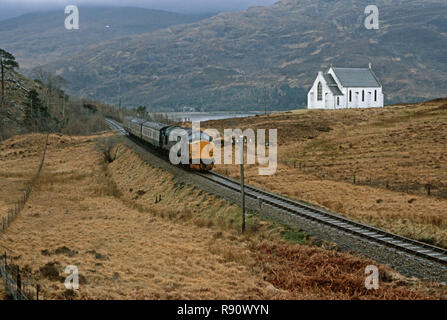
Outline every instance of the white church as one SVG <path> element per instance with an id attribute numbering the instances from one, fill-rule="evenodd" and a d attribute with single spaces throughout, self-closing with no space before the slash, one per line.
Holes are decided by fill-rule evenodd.
<path id="1" fill-rule="evenodd" d="M 331 109 L 354 108 L 363 108 L 384 107 L 384 98 L 381 83 L 373 72 L 371 62 L 368 68 L 338 68 L 331 66 L 327 73 L 319 72 L 317 77 L 313 85 L 308 94 L 308 109 Z"/>

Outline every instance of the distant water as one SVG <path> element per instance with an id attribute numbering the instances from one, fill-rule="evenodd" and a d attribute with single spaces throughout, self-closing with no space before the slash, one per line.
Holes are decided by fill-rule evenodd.
<path id="1" fill-rule="evenodd" d="M 226 112 L 167 112 L 162 114 L 166 116 L 171 120 L 181 122 L 183 121 L 202 122 L 210 120 L 217 120 L 233 118 L 239 118 L 246 117 L 255 116 L 259 114 L 265 114 L 262 112 L 248 112 L 244 113 Z"/>

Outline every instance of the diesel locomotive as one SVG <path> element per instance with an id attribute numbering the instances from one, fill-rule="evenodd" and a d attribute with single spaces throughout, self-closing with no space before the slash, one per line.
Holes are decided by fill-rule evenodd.
<path id="1" fill-rule="evenodd" d="M 163 151 L 163 153 L 168 154 L 173 146 L 180 140 L 172 141 L 168 138 L 171 136 L 179 136 L 186 133 L 189 153 L 189 162 L 186 166 L 193 170 L 202 171 L 212 170 L 214 164 L 213 157 L 212 138 L 207 134 L 201 131 L 194 131 L 190 128 L 185 128 L 177 126 L 172 126 L 157 122 L 130 117 L 126 117 L 123 122 L 123 127 L 128 134 L 147 143 L 155 148 Z"/>

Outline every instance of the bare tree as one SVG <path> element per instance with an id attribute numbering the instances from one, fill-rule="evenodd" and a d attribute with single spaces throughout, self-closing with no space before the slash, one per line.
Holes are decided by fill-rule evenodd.
<path id="1" fill-rule="evenodd" d="M 52 100 L 55 96 L 59 99 L 61 95 L 65 95 L 62 90 L 61 87 L 68 83 L 64 78 L 63 78 L 50 72 L 45 70 L 41 67 L 38 67 L 33 70 L 33 75 L 36 81 L 37 80 L 42 84 L 43 88 L 43 98 L 45 102 L 48 109 L 50 109 Z"/>

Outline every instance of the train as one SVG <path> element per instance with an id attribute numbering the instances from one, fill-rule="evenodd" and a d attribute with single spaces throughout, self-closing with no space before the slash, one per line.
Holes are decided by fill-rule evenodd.
<path id="1" fill-rule="evenodd" d="M 198 171 L 209 171 L 213 169 L 214 165 L 212 139 L 209 135 L 201 131 L 193 132 L 192 128 L 185 128 L 177 126 L 169 125 L 158 122 L 131 117 L 125 117 L 123 123 L 123 128 L 129 135 L 140 140 L 161 151 L 165 154 L 169 154 L 171 149 L 178 141 L 170 141 L 169 136 L 174 134 L 187 133 L 188 138 L 189 162 L 190 163 L 182 165 L 190 169 Z M 193 150 L 200 150 L 200 152 L 193 152 Z"/>

